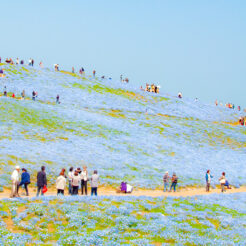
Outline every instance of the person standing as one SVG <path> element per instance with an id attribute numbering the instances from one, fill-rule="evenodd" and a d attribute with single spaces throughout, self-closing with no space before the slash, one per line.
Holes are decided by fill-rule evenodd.
<path id="1" fill-rule="evenodd" d="M 166 171 L 163 177 L 164 187 L 164 192 L 168 191 L 169 186 L 169 182 L 170 178 L 168 171 Z"/>
<path id="2" fill-rule="evenodd" d="M 225 189 L 225 185 L 226 181 L 225 172 L 222 172 L 222 175 L 219 179 L 221 186 L 221 192 L 225 192 L 226 190 Z"/>
<path id="3" fill-rule="evenodd" d="M 173 173 L 172 177 L 171 181 L 172 179 L 172 183 L 169 191 L 170 193 L 173 187 L 174 192 L 176 192 L 176 187 L 178 180 L 178 176 L 177 178 L 176 173 Z"/>
<path id="4" fill-rule="evenodd" d="M 20 185 L 21 186 L 24 185 L 26 193 L 26 196 L 29 196 L 28 187 L 28 186 L 30 183 L 30 175 L 25 168 L 22 168 L 21 182 L 19 184 L 17 190 L 17 194 L 19 190 Z"/>
<path id="5" fill-rule="evenodd" d="M 43 165 L 41 168 L 41 171 L 38 172 L 37 177 L 37 194 L 36 196 L 38 197 L 41 190 L 41 192 L 42 197 L 44 195 L 43 190 L 44 186 L 47 186 L 47 182 L 45 168 Z"/>
<path id="6" fill-rule="evenodd" d="M 94 170 L 94 172 L 91 178 L 91 197 L 94 193 L 95 196 L 97 196 L 97 192 L 99 180 L 99 176 L 97 170 Z"/>
<path id="7" fill-rule="evenodd" d="M 36 98 L 36 94 L 34 90 L 32 93 L 32 99 L 34 102 Z"/>
<path id="8" fill-rule="evenodd" d="M 72 195 L 72 185 L 73 171 L 73 167 L 70 167 L 68 174 L 69 186 L 69 194 Z"/>
<path id="9" fill-rule="evenodd" d="M 16 166 L 14 171 L 13 172 L 11 176 L 12 185 L 11 189 L 11 193 L 10 198 L 17 197 L 19 197 L 18 191 L 19 177 L 20 179 L 19 175 L 20 167 L 18 166 Z"/>
<path id="10" fill-rule="evenodd" d="M 209 192 L 210 189 L 211 179 L 212 178 L 214 177 L 210 174 L 210 170 L 207 170 L 207 172 L 205 176 L 206 182 L 206 192 Z"/>
<path id="11" fill-rule="evenodd" d="M 16 65 L 19 65 L 19 58 L 17 58 L 16 61 Z"/>
<path id="12" fill-rule="evenodd" d="M 96 72 L 97 71 L 93 70 L 93 76 L 95 79 Z"/>
<path id="13" fill-rule="evenodd" d="M 57 95 L 56 98 L 56 104 L 60 104 L 59 97 L 59 95 Z"/>
<path id="14" fill-rule="evenodd" d="M 25 90 L 23 90 L 21 94 L 22 99 L 25 99 Z"/>
<path id="15" fill-rule="evenodd" d="M 79 184 L 81 180 L 78 171 L 77 173 L 77 169 L 74 173 L 74 176 L 72 178 L 72 195 L 78 195 Z"/>
<path id="16" fill-rule="evenodd" d="M 84 192 L 84 188 L 85 190 L 85 195 L 87 195 L 87 187 L 88 173 L 87 168 L 88 167 L 84 166 L 82 171 L 80 175 L 81 177 L 81 193 L 83 196 Z"/>
<path id="17" fill-rule="evenodd" d="M 65 169 L 62 169 L 62 170 L 59 176 L 56 181 L 57 195 L 62 194 L 60 195 L 64 195 L 64 191 L 66 186 Z"/>
<path id="18" fill-rule="evenodd" d="M 7 89 L 5 85 L 4 90 L 4 96 L 8 97 L 7 96 Z"/>

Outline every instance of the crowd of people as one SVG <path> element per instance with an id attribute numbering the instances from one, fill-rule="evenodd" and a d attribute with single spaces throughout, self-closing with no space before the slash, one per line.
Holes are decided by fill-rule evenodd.
<path id="1" fill-rule="evenodd" d="M 80 167 L 74 169 L 72 166 L 69 170 L 67 176 L 65 168 L 62 169 L 57 178 L 55 186 L 57 191 L 57 195 L 64 195 L 67 187 L 68 189 L 68 195 L 79 195 L 79 191 L 83 195 L 88 195 L 88 182 L 91 182 L 91 196 L 97 196 L 98 189 L 99 183 L 99 176 L 97 170 L 94 170 L 93 174 L 90 177 L 86 166 L 83 166 L 82 170 Z M 28 186 L 30 183 L 30 175 L 25 167 L 21 169 L 17 165 L 11 176 L 12 185 L 10 198 L 16 197 L 20 197 L 19 192 L 19 188 L 23 186 L 25 190 L 26 194 L 24 195 L 29 196 Z M 36 196 L 43 195 L 47 190 L 47 179 L 46 175 L 45 166 L 42 166 L 40 171 L 37 174 L 36 184 L 37 188 Z M 175 172 L 170 177 L 168 171 L 166 171 L 163 177 L 164 188 L 163 191 L 165 192 L 169 191 L 169 192 L 177 190 L 178 178 Z M 227 190 L 224 188 L 231 189 L 230 185 L 226 177 L 225 171 L 224 171 L 219 179 L 221 187 L 221 192 L 225 192 Z M 126 182 L 122 182 L 119 188 L 116 192 L 130 193 L 133 191 L 133 187 Z M 205 176 L 206 186 L 206 192 L 210 191 L 212 176 L 208 169 Z M 20 174 L 20 170 L 23 172 Z"/>
<path id="2" fill-rule="evenodd" d="M 66 175 L 66 170 L 63 168 L 60 173 L 56 180 L 57 195 L 63 195 L 68 183 L 68 194 L 73 195 L 79 195 L 79 189 L 81 189 L 81 195 L 87 195 L 88 191 L 88 186 L 87 182 L 90 181 L 91 183 L 91 196 L 93 195 L 97 196 L 98 187 L 99 183 L 99 176 L 97 170 L 94 170 L 93 175 L 89 176 L 86 166 L 83 166 L 83 169 L 79 168 L 74 169 L 72 166 L 69 170 L 68 175 Z M 24 186 L 26 192 L 25 196 L 29 196 L 28 186 L 30 183 L 30 175 L 25 167 L 21 169 L 17 165 L 11 176 L 12 185 L 11 190 L 10 198 L 16 197 L 20 197 L 19 192 L 20 187 Z M 37 181 L 36 183 L 37 187 L 37 191 L 36 196 L 43 195 L 47 190 L 47 179 L 46 175 L 45 166 L 42 166 L 40 171 L 37 174 Z M 23 172 L 20 174 L 20 170 Z"/>
<path id="3" fill-rule="evenodd" d="M 158 86 L 154 84 L 148 85 L 150 84 L 146 83 L 146 87 L 144 89 L 141 85 L 140 90 L 141 90 L 149 92 L 156 93 L 158 94 L 160 89 L 160 86 Z"/>

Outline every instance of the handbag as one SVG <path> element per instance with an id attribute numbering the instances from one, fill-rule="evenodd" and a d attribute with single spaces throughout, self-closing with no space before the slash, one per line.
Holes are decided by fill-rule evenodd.
<path id="1" fill-rule="evenodd" d="M 46 191 L 48 190 L 46 185 L 44 185 L 42 189 L 42 192 L 44 193 L 48 192 Z"/>

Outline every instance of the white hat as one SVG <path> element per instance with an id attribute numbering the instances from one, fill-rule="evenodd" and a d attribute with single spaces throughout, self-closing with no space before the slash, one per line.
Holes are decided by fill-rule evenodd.
<path id="1" fill-rule="evenodd" d="M 15 167 L 16 171 L 17 170 L 21 168 L 18 166 Z"/>
<path id="2" fill-rule="evenodd" d="M 164 172 L 167 174 L 168 174 L 168 171 Z"/>

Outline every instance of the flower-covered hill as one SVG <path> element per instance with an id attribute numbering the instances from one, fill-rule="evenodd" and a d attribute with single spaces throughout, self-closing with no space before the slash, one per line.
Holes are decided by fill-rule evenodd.
<path id="1" fill-rule="evenodd" d="M 101 178 L 101 183 L 113 186 L 125 180 L 138 187 L 153 188 L 161 186 L 163 171 L 176 172 L 179 177 L 179 183 L 183 186 L 191 185 L 196 186 L 203 185 L 205 169 L 211 169 L 216 183 L 221 172 L 225 171 L 232 184 L 238 186 L 246 183 L 246 171 L 243 167 L 246 159 L 246 127 L 230 124 L 237 121 L 240 115 L 238 111 L 216 106 L 185 98 L 181 99 L 164 93 L 164 87 L 159 95 L 141 91 L 130 84 L 126 84 L 110 79 L 101 79 L 64 72 L 56 72 L 50 69 L 33 68 L 26 66 L 21 66 L 1 64 L 7 77 L 0 79 L 1 96 L 0 101 L 0 185 L 5 186 L 9 184 L 9 175 L 16 164 L 27 168 L 33 175 L 43 165 L 47 166 L 47 171 L 50 182 L 54 181 L 62 167 L 79 166 L 86 164 L 91 171 L 98 168 Z M 36 101 L 31 100 L 33 90 L 39 93 Z M 20 95 L 24 88 L 26 95 L 26 100 L 20 100 Z M 55 104 L 55 98 L 59 93 L 61 104 Z M 3 96 L 4 85 L 7 87 L 8 97 Z M 10 98 L 14 91 L 16 98 Z"/>

